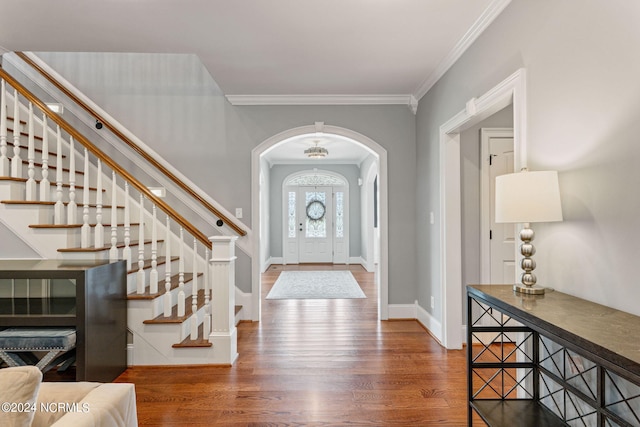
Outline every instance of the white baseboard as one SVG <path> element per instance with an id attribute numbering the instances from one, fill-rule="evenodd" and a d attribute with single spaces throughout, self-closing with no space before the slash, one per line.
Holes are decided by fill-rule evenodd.
<path id="1" fill-rule="evenodd" d="M 358 256 L 356 257 L 349 257 L 349 259 L 348 263 L 351 265 L 360 265 L 364 267 L 366 267 L 366 263 L 364 259 L 362 257 Z"/>
<path id="2" fill-rule="evenodd" d="M 441 323 L 423 308 L 416 301 L 415 308 L 416 306 L 417 319 L 430 333 L 435 338 L 441 343 L 443 342 L 443 334 L 442 327 Z"/>
<path id="3" fill-rule="evenodd" d="M 388 304 L 388 319 L 416 319 L 416 304 Z"/>

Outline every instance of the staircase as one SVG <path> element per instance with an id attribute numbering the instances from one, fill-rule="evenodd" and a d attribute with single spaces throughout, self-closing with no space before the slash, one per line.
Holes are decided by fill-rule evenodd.
<path id="1" fill-rule="evenodd" d="M 207 237 L 135 178 L 135 174 L 121 167 L 0 68 L 0 219 L 42 258 L 68 260 L 127 260 L 128 324 L 130 335 L 128 359 L 131 365 L 232 364 L 237 356 L 236 331 L 240 308 L 235 306 L 234 254 L 236 236 Z"/>

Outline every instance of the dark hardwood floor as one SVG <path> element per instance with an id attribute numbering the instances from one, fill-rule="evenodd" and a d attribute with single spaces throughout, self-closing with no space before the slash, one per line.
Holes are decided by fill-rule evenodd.
<path id="1" fill-rule="evenodd" d="M 322 268 L 350 268 L 366 295 L 367 299 L 333 300 L 264 300 L 266 295 L 282 270 L 283 266 L 272 266 L 263 276 L 263 316 L 261 322 L 241 323 L 238 327 L 239 358 L 233 367 L 183 367 L 179 368 L 137 367 L 127 370 L 117 381 L 136 383 L 139 426 L 462 426 L 466 425 L 466 392 L 465 351 L 446 351 L 415 321 L 377 321 L 376 289 L 372 274 L 357 266 L 326 266 Z M 317 269 L 317 266 L 290 266 L 299 269 Z"/>

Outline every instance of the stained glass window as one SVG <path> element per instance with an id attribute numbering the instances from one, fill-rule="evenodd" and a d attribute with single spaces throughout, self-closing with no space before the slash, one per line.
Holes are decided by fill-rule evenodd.
<path id="1" fill-rule="evenodd" d="M 326 216 L 324 215 L 319 219 L 314 219 L 306 215 L 306 238 L 325 238 L 327 233 L 326 220 Z M 314 204 L 314 202 L 319 201 L 322 205 L 326 206 L 326 193 L 322 191 L 318 192 L 311 191 L 307 191 L 305 198 L 305 206 L 309 206 Z"/>
<path id="2" fill-rule="evenodd" d="M 288 238 L 296 238 L 296 192 L 291 190 L 288 194 Z"/>
<path id="3" fill-rule="evenodd" d="M 336 192 L 335 200 L 337 205 L 335 206 L 336 212 L 335 227 L 336 233 L 336 238 L 344 238 L 344 192 Z"/>
<path id="4" fill-rule="evenodd" d="M 346 182 L 341 178 L 323 174 L 319 173 L 310 174 L 294 177 L 288 180 L 285 185 L 294 185 L 317 186 L 339 186 L 346 185 Z"/>

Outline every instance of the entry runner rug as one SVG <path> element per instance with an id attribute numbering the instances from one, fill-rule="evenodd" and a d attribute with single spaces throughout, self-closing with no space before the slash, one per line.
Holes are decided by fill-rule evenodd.
<path id="1" fill-rule="evenodd" d="M 283 271 L 279 276 L 276 282 L 267 296 L 267 299 L 344 299 L 367 298 L 350 271 L 342 270 L 338 271 Z"/>

